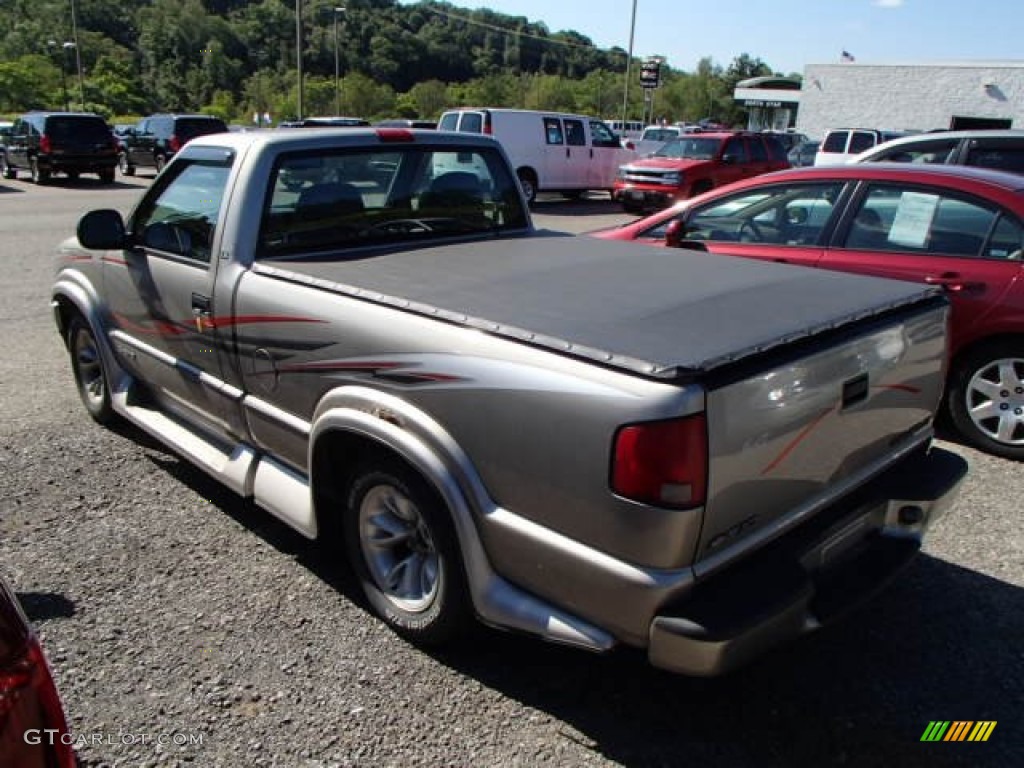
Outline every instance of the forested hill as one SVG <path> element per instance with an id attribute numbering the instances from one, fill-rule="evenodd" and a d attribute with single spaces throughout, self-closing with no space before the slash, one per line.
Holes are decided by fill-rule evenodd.
<path id="1" fill-rule="evenodd" d="M 297 111 L 295 2 L 275 0 L 0 0 L 0 112 L 81 104 L 112 117 L 169 109 L 206 110 L 231 119 L 257 111 L 284 117 Z M 478 103 L 609 112 L 622 86 L 627 53 L 619 48 L 597 50 L 588 38 L 573 31 L 551 31 L 541 22 L 480 9 L 466 10 L 440 1 L 401 5 L 393 0 L 344 0 L 344 13 L 331 0 L 307 0 L 301 3 L 305 109 L 306 114 L 344 112 L 372 117 L 388 114 L 434 116 L 443 108 L 469 99 Z M 770 74 L 764 65 L 745 56 L 748 74 Z M 706 86 L 700 100 L 711 106 L 716 94 Z M 720 78 L 724 73 L 707 61 L 706 76 Z M 341 80 L 335 92 L 336 65 Z"/>

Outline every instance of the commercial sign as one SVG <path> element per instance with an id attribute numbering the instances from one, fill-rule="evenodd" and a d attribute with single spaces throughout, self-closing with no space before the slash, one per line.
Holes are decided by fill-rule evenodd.
<path id="1" fill-rule="evenodd" d="M 641 65 L 640 76 L 640 83 L 643 88 L 648 89 L 652 89 L 660 87 L 661 83 L 661 61 L 657 59 L 649 59 Z"/>

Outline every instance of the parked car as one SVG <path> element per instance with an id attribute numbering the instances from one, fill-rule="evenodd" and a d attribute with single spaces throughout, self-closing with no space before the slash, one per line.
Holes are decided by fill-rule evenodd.
<path id="1" fill-rule="evenodd" d="M 795 145 L 787 154 L 787 158 L 791 166 L 796 167 L 804 167 L 813 165 L 816 154 L 820 146 L 820 142 L 808 140 Z"/>
<path id="2" fill-rule="evenodd" d="M 63 173 L 70 179 L 77 179 L 81 173 L 96 173 L 103 183 L 113 183 L 118 154 L 117 142 L 105 120 L 97 114 L 66 112 L 40 112 L 26 113 L 14 121 L 4 158 L 4 177 L 10 179 L 15 179 L 20 171 L 29 171 L 33 183 L 46 184 L 54 173 Z"/>
<path id="3" fill-rule="evenodd" d="M 627 140 L 635 140 L 640 139 L 644 130 L 644 124 L 642 121 L 628 120 L 624 122 L 620 119 L 613 119 L 604 121 L 608 127 L 622 139 Z"/>
<path id="4" fill-rule="evenodd" d="M 13 125 L 13 121 L 0 121 L 0 173 L 6 170 L 6 148 L 9 141 Z"/>
<path id="5" fill-rule="evenodd" d="M 662 245 L 667 241 L 696 246 L 717 254 L 727 254 L 922 282 L 945 287 L 952 304 L 951 361 L 944 405 L 962 438 L 984 451 L 1014 459 L 1024 459 L 1024 185 L 1018 175 L 985 169 L 948 166 L 863 163 L 822 168 L 796 169 L 759 177 L 617 229 L 596 234 L 600 237 Z"/>
<path id="6" fill-rule="evenodd" d="M 899 162 L 919 164 L 944 164 L 967 165 L 999 169 L 1024 174 L 1024 130 L 983 130 L 953 131 L 915 135 L 893 140 L 870 149 L 852 158 L 850 162 Z"/>
<path id="7" fill-rule="evenodd" d="M 636 156 L 635 151 L 625 148 L 616 134 L 602 120 L 582 115 L 514 109 L 464 108 L 443 113 L 437 126 L 441 130 L 490 135 L 497 139 L 511 160 L 528 202 L 532 203 L 540 191 L 558 191 L 569 197 L 576 197 L 590 189 L 611 191 L 619 165 Z"/>
<path id="8" fill-rule="evenodd" d="M 847 162 L 855 156 L 879 144 L 907 135 L 906 131 L 877 130 L 872 129 L 835 129 L 827 132 L 815 156 L 813 165 L 822 165 L 841 164 Z"/>
<path id="9" fill-rule="evenodd" d="M 43 650 L 14 593 L 4 579 L 0 576 L 0 765 L 12 768 L 74 768 L 77 764 L 63 708 Z"/>
<path id="10" fill-rule="evenodd" d="M 784 148 L 773 138 L 763 133 L 702 132 L 681 136 L 666 143 L 656 152 L 621 167 L 615 181 L 613 197 L 620 201 L 625 211 L 637 211 L 668 206 L 675 202 L 748 177 L 789 167 Z"/>
<path id="11" fill-rule="evenodd" d="M 155 114 L 144 118 L 124 135 L 119 160 L 120 171 L 127 176 L 133 176 L 140 167 L 156 169 L 157 174 L 182 146 L 194 137 L 229 131 L 227 125 L 219 118 L 207 115 L 181 114 Z"/>

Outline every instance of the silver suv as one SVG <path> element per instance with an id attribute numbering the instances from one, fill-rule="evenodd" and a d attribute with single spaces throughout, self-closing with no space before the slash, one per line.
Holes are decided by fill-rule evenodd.
<path id="1" fill-rule="evenodd" d="M 895 162 L 967 165 L 991 168 L 1024 174 L 1024 130 L 992 130 L 945 131 L 911 136 L 884 143 L 855 157 L 851 162 Z"/>

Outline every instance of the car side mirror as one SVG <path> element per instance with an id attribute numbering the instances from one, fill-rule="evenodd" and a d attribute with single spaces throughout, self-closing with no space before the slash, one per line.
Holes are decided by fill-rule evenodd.
<path id="1" fill-rule="evenodd" d="M 125 225 L 120 213 L 111 209 L 101 209 L 89 212 L 82 217 L 77 226 L 77 237 L 81 245 L 85 248 L 93 250 L 116 250 L 125 248 L 127 241 Z"/>
<path id="2" fill-rule="evenodd" d="M 687 231 L 684 222 L 677 218 L 668 224 L 665 231 L 665 243 L 667 247 L 680 248 L 702 251 L 708 251 L 706 244 L 699 240 L 692 240 L 686 238 Z"/>
<path id="3" fill-rule="evenodd" d="M 628 150 L 633 151 L 637 148 L 634 142 L 630 140 L 623 141 L 623 147 Z"/>

